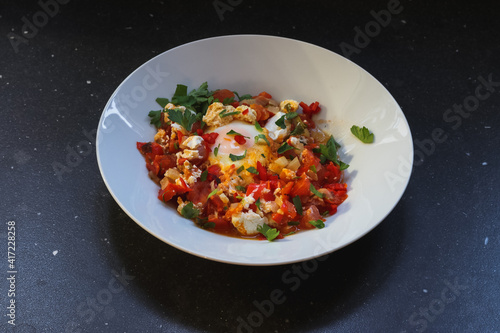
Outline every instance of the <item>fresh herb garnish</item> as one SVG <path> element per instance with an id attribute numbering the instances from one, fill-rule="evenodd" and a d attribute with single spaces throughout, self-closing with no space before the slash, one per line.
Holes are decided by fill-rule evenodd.
<path id="1" fill-rule="evenodd" d="M 217 157 L 219 148 L 220 147 L 220 143 L 218 146 L 214 148 L 214 156 Z"/>
<path id="2" fill-rule="evenodd" d="M 234 97 L 228 97 L 224 98 L 224 99 L 222 103 L 224 105 L 232 104 L 234 101 Z"/>
<path id="3" fill-rule="evenodd" d="M 206 180 L 208 176 L 208 170 L 204 170 L 201 174 L 200 179 L 202 181 L 206 181 Z"/>
<path id="4" fill-rule="evenodd" d="M 200 213 L 199 209 L 195 208 L 194 207 L 193 202 L 190 202 L 184 206 L 181 211 L 181 215 L 186 218 L 188 219 L 192 219 L 197 217 Z"/>
<path id="5" fill-rule="evenodd" d="M 270 228 L 269 225 L 265 224 L 262 225 L 257 227 L 257 231 L 264 235 L 268 240 L 268 241 L 272 241 L 278 236 L 280 232 L 275 228 Z"/>
<path id="6" fill-rule="evenodd" d="M 166 111 L 170 120 L 179 124 L 183 127 L 188 131 L 191 131 L 192 126 L 196 121 L 198 118 L 195 113 L 191 112 L 191 110 L 187 109 L 183 111 L 181 109 L 177 108 L 175 109 L 171 109 L 173 110 L 167 109 Z"/>
<path id="7" fill-rule="evenodd" d="M 235 115 L 241 113 L 240 111 L 229 112 L 225 111 L 227 112 L 222 113 L 224 112 L 220 112 L 219 114 L 220 118 L 223 118 L 228 116 Z"/>
<path id="8" fill-rule="evenodd" d="M 208 86 L 207 82 L 203 82 L 198 89 L 195 89 L 188 93 L 187 92 L 187 86 L 180 84 L 178 84 L 175 92 L 172 98 L 171 102 L 175 105 L 182 105 L 187 108 L 191 108 L 203 113 L 208 105 L 207 104 L 208 99 L 211 94 L 208 90 Z"/>
<path id="9" fill-rule="evenodd" d="M 259 173 L 255 167 L 252 166 L 246 169 L 246 170 L 251 173 L 254 174 L 258 175 Z"/>
<path id="10" fill-rule="evenodd" d="M 248 137 L 243 135 L 233 130 L 231 130 L 225 134 L 228 135 L 236 135 L 243 136 L 245 138 L 250 138 Z"/>
<path id="11" fill-rule="evenodd" d="M 325 212 L 321 213 L 321 217 L 322 215 L 324 217 L 329 215 L 329 211 L 323 211 Z"/>
<path id="12" fill-rule="evenodd" d="M 278 154 L 282 154 L 289 150 L 296 149 L 292 146 L 291 146 L 286 142 L 285 142 L 278 148 L 277 152 Z"/>
<path id="13" fill-rule="evenodd" d="M 281 128 L 284 129 L 286 128 L 285 120 L 286 116 L 286 114 L 285 114 L 276 121 L 275 124 Z"/>
<path id="14" fill-rule="evenodd" d="M 292 200 L 296 210 L 299 215 L 302 215 L 303 211 L 301 200 L 299 196 L 297 194 Z"/>
<path id="15" fill-rule="evenodd" d="M 216 189 L 215 189 L 208 195 L 207 200 L 212 196 L 216 194 L 218 191 L 217 187 Z"/>
<path id="16" fill-rule="evenodd" d="M 364 143 L 372 143 L 374 140 L 374 134 L 372 133 L 365 127 L 360 128 L 359 126 L 353 125 L 351 128 L 351 133 Z"/>
<path id="17" fill-rule="evenodd" d="M 260 155 L 264 158 L 265 158 L 267 157 L 263 154 Z"/>
<path id="18" fill-rule="evenodd" d="M 236 161 L 241 160 L 245 158 L 246 156 L 247 151 L 246 149 L 243 155 L 236 155 L 230 154 L 229 156 L 232 162 Z"/>
<path id="19" fill-rule="evenodd" d="M 238 174 L 244 170 L 244 166 L 243 165 L 241 166 L 236 170 Z"/>
<path id="20" fill-rule="evenodd" d="M 241 101 L 247 99 L 251 99 L 253 96 L 249 94 L 245 94 L 241 96 L 235 91 L 232 92 L 237 96 L 237 97 L 239 101 Z"/>
<path id="21" fill-rule="evenodd" d="M 153 110 L 149 112 L 148 115 L 151 118 L 150 123 L 150 124 L 154 125 L 156 128 L 160 128 L 161 126 L 161 120 L 163 116 L 163 110 L 160 110 L 154 111 Z"/>
<path id="22" fill-rule="evenodd" d="M 256 129 L 260 132 L 264 131 L 263 130 L 263 129 L 257 121 L 256 121 L 254 125 Z"/>
<path id="23" fill-rule="evenodd" d="M 312 172 L 317 173 L 317 170 L 315 165 L 311 165 L 309 168 Z"/>
<path id="24" fill-rule="evenodd" d="M 259 139 L 263 139 L 267 144 L 269 147 L 270 145 L 270 143 L 265 134 L 257 134 L 259 135 L 255 136 L 255 143 L 258 143 Z"/>
<path id="25" fill-rule="evenodd" d="M 300 120 L 300 117 L 299 120 L 295 126 L 294 130 L 289 134 L 292 135 L 300 135 L 304 133 L 307 128 L 307 126 L 304 122 Z"/>
<path id="26" fill-rule="evenodd" d="M 287 223 L 289 226 L 295 226 L 300 224 L 300 222 L 298 221 L 291 221 Z"/>
<path id="27" fill-rule="evenodd" d="M 328 160 L 329 160 L 340 166 L 340 170 L 344 170 L 348 168 L 350 166 L 349 165 L 337 159 L 337 152 L 338 142 L 337 144 L 332 135 L 329 139 L 326 145 L 320 144 L 319 153 L 321 154 L 320 158 L 320 162 L 323 164 Z"/>
<path id="28" fill-rule="evenodd" d="M 169 103 L 170 103 L 169 99 L 165 98 L 157 98 L 156 101 L 162 108 L 166 108 L 164 107 Z"/>
<path id="29" fill-rule="evenodd" d="M 245 193 L 246 192 L 246 188 L 244 186 L 238 185 L 234 187 L 237 189 L 237 190 Z"/>
<path id="30" fill-rule="evenodd" d="M 320 192 L 316 189 L 312 183 L 310 185 L 310 191 L 318 197 L 321 198 L 325 197 L 324 196 L 324 194 Z"/>
<path id="31" fill-rule="evenodd" d="M 290 112 L 286 114 L 286 119 L 289 120 L 293 119 L 298 116 L 298 113 L 296 112 Z"/>
<path id="32" fill-rule="evenodd" d="M 208 229 L 209 228 L 215 228 L 216 225 L 215 222 L 207 222 L 203 224 L 202 223 L 202 228 Z"/>
<path id="33" fill-rule="evenodd" d="M 260 206 L 261 205 L 260 198 L 258 198 L 255 202 L 256 207 L 260 210 L 261 209 Z"/>
<path id="34" fill-rule="evenodd" d="M 325 227 L 325 226 L 324 222 L 320 219 L 312 221 L 309 221 L 310 224 L 319 229 L 321 229 Z"/>

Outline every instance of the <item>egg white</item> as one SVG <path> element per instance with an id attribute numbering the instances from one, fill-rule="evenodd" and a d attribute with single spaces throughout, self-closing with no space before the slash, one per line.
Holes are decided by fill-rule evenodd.
<path id="1" fill-rule="evenodd" d="M 217 128 L 212 131 L 219 134 L 214 145 L 212 147 L 212 151 L 209 156 L 210 164 L 219 164 L 223 172 L 233 165 L 237 168 L 243 165 L 245 169 L 252 166 L 256 168 L 258 160 L 263 166 L 267 165 L 271 152 L 270 148 L 264 140 L 260 140 L 256 144 L 255 137 L 260 134 L 264 134 L 256 130 L 255 126 L 241 121 L 235 120 L 228 124 Z M 237 132 L 245 137 L 246 142 L 241 145 L 235 141 L 234 135 L 226 135 L 232 130 Z M 237 156 L 241 156 L 245 154 L 246 150 L 246 156 L 243 160 L 231 161 L 230 154 Z M 215 155 L 215 148 L 218 147 L 217 157 Z"/>

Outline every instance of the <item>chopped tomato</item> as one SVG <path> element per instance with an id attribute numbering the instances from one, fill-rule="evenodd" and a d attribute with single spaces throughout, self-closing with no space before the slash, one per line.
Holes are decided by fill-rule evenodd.
<path id="1" fill-rule="evenodd" d="M 172 199 L 175 195 L 179 195 L 192 191 L 185 183 L 182 178 L 181 179 L 180 177 L 182 185 L 178 185 L 174 183 L 169 182 L 165 189 L 159 191 L 158 195 L 158 199 L 163 201 L 166 202 Z"/>
<path id="2" fill-rule="evenodd" d="M 244 136 L 240 135 L 235 135 L 234 138 L 237 143 L 241 145 L 245 144 L 246 142 L 246 138 L 245 140 Z"/>
<path id="3" fill-rule="evenodd" d="M 229 220 L 219 217 L 209 217 L 207 221 L 215 224 L 214 229 L 217 230 L 224 230 L 231 229 L 233 226 L 230 222 Z"/>
<path id="4" fill-rule="evenodd" d="M 205 141 L 206 142 L 210 144 L 214 144 L 219 134 L 215 132 L 211 132 L 213 133 L 208 133 L 201 135 L 202 137 Z"/>
<path id="5" fill-rule="evenodd" d="M 156 175 L 157 175 L 161 178 L 163 178 L 163 176 L 168 169 L 176 167 L 177 163 L 177 157 L 174 155 L 156 155 L 153 162 L 153 165 L 156 171 Z"/>
<path id="6" fill-rule="evenodd" d="M 272 97 L 273 96 L 268 93 L 264 91 L 258 94 L 260 95 L 257 96 L 267 97 L 265 98 L 271 99 Z"/>
<path id="7" fill-rule="evenodd" d="M 290 196 L 293 197 L 297 195 L 300 196 L 307 196 L 311 194 L 310 190 L 310 186 L 311 184 L 309 179 L 305 177 L 302 177 L 296 181 L 290 193 Z"/>
<path id="8" fill-rule="evenodd" d="M 272 221 L 273 219 L 276 223 L 281 224 L 283 221 L 284 215 L 282 214 L 277 213 L 273 213 L 272 216 Z"/>
<path id="9" fill-rule="evenodd" d="M 260 180 L 264 180 L 263 181 L 267 180 L 267 171 L 263 166 L 260 161 L 257 161 L 257 172 L 258 170 Z"/>
<path id="10" fill-rule="evenodd" d="M 319 113 L 321 111 L 321 107 L 319 107 L 319 102 L 314 102 L 309 105 L 305 104 L 307 103 L 301 102 L 298 104 L 302 107 L 303 111 L 304 114 L 311 115 Z"/>
<path id="11" fill-rule="evenodd" d="M 228 99 L 233 98 L 234 100 L 235 95 L 233 92 L 227 89 L 219 89 L 221 90 L 216 90 L 213 94 L 214 99 L 218 99 L 220 103 L 223 103 L 225 99 Z"/>
<path id="12" fill-rule="evenodd" d="M 283 200 L 283 205 L 282 203 L 281 209 L 284 213 L 284 217 L 285 216 L 290 219 L 293 219 L 297 216 L 297 212 L 295 207 L 294 204 L 287 200 Z"/>
<path id="13" fill-rule="evenodd" d="M 210 183 L 207 181 L 202 182 L 200 181 L 193 184 L 191 190 L 187 195 L 186 200 L 191 201 L 195 204 L 200 204 L 205 205 L 207 202 L 207 198 L 211 191 Z"/>

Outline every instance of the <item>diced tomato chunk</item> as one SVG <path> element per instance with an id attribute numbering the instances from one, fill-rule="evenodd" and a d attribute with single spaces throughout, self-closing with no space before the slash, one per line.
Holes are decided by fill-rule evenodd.
<path id="1" fill-rule="evenodd" d="M 297 212 L 295 207 L 294 204 L 287 200 L 283 200 L 283 203 L 281 209 L 284 213 L 284 217 L 285 216 L 290 219 L 294 219 L 297 215 Z"/>
<path id="2" fill-rule="evenodd" d="M 235 135 L 234 138 L 237 143 L 241 145 L 245 144 L 246 142 L 246 138 L 245 140 L 244 136 L 240 135 Z"/>
<path id="3" fill-rule="evenodd" d="M 267 176 L 267 172 L 266 168 L 264 168 L 260 161 L 257 161 L 257 170 L 259 174 L 259 179 L 265 181 L 266 181 L 268 177 Z"/>
<path id="4" fill-rule="evenodd" d="M 290 193 L 290 196 L 293 197 L 298 195 L 299 196 L 307 196 L 311 194 L 310 189 L 310 184 L 311 184 L 309 179 L 305 177 L 302 177 L 296 181 Z"/>
<path id="5" fill-rule="evenodd" d="M 182 178 L 181 179 L 180 177 L 182 185 L 178 185 L 174 183 L 168 183 L 168 184 L 163 190 L 161 189 L 159 190 L 158 197 L 159 200 L 166 202 L 172 199 L 175 195 L 179 195 L 183 194 L 192 190 L 186 185 Z"/>
<path id="6" fill-rule="evenodd" d="M 209 217 L 207 221 L 215 224 L 214 229 L 217 230 L 227 230 L 232 228 L 233 226 L 230 222 L 229 220 L 219 217 Z"/>
<path id="7" fill-rule="evenodd" d="M 214 132 L 210 132 L 212 133 L 208 133 L 201 135 L 205 142 L 207 142 L 209 144 L 214 144 L 219 134 Z"/>
<path id="8" fill-rule="evenodd" d="M 225 99 L 235 98 L 235 94 L 231 91 L 227 89 L 221 89 L 216 91 L 215 91 L 212 96 L 215 98 L 213 99 L 218 99 L 220 103 L 223 103 Z"/>
<path id="9" fill-rule="evenodd" d="M 271 95 L 265 91 L 264 91 L 258 94 L 260 95 L 257 96 L 267 97 L 265 98 L 271 99 L 272 97 L 272 95 Z"/>

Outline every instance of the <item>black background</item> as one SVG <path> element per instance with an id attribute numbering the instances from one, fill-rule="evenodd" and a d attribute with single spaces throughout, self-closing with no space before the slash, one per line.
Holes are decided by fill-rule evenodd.
<path id="1" fill-rule="evenodd" d="M 367 236 L 319 262 L 271 267 L 240 267 L 209 261 L 178 251 L 148 234 L 123 213 L 108 192 L 99 173 L 92 136 L 106 102 L 118 85 L 135 69 L 154 56 L 179 45 L 207 37 L 235 34 L 266 34 L 300 39 L 344 55 L 340 45 L 356 46 L 356 26 L 362 30 L 375 18 L 369 13 L 388 9 L 388 1 L 279 1 L 229 0 L 199 2 L 163 1 L 71 1 L 51 8 L 54 15 L 43 22 L 42 7 L 37 1 L 11 1 L 0 5 L 0 53 L 1 239 L 0 276 L 7 277 L 7 221 L 16 222 L 16 326 L 8 325 L 8 280 L 0 278 L 0 332 L 238 332 L 299 332 L 495 332 L 500 329 L 499 204 L 500 84 L 472 111 L 446 122 L 446 111 L 473 99 L 481 77 L 500 83 L 498 6 L 497 1 L 400 1 L 401 13 L 391 15 L 390 23 L 357 49 L 349 58 L 375 76 L 393 95 L 402 108 L 411 128 L 416 152 L 413 173 L 405 195 L 389 216 Z M 41 27 L 22 33 L 24 21 L 38 19 Z M 432 132 L 442 128 L 447 139 L 431 143 Z M 66 159 L 71 150 L 81 157 L 69 167 Z M 219 15 L 213 3 L 233 3 Z M 69 171 L 56 176 L 54 165 L 66 165 Z M 276 305 L 270 306 L 271 293 L 281 293 Z"/>

